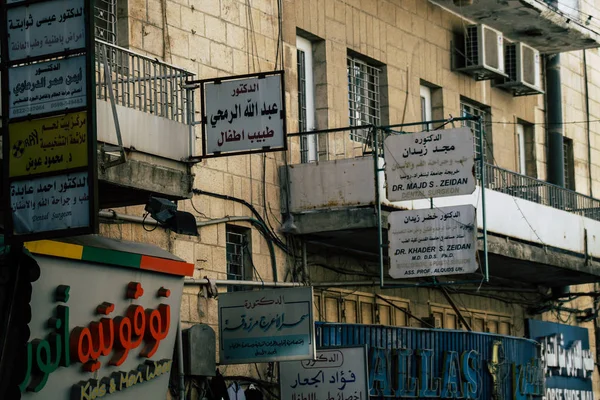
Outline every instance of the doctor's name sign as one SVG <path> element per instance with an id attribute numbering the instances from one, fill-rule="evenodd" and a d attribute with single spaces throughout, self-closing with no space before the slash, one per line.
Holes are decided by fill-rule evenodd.
<path id="1" fill-rule="evenodd" d="M 51 374 L 61 367 L 73 367 L 72 364 L 81 364 L 81 368 L 84 372 L 95 373 L 102 367 L 101 356 L 109 366 L 119 367 L 132 355 L 147 359 L 133 370 L 127 371 L 116 371 L 105 377 L 91 379 L 73 383 L 70 400 L 88 400 L 100 398 L 169 373 L 173 361 L 165 359 L 155 361 L 150 359 L 157 352 L 162 340 L 168 336 L 170 329 L 170 305 L 161 303 L 155 308 L 144 308 L 140 305 L 130 304 L 122 316 L 109 317 L 115 310 L 115 304 L 107 302 L 97 305 L 96 312 L 100 317 L 97 321 L 92 321 L 86 326 L 71 327 L 69 321 L 70 311 L 68 306 L 70 287 L 65 285 L 59 285 L 54 294 L 54 299 L 58 304 L 46 324 L 51 331 L 45 339 L 34 339 L 26 345 L 26 366 L 25 377 L 20 386 L 21 391 L 38 392 L 43 390 Z M 130 282 L 126 288 L 128 299 L 137 300 L 145 293 L 139 282 Z M 169 298 L 172 292 L 162 286 L 156 293 L 150 294 L 158 298 Z"/>

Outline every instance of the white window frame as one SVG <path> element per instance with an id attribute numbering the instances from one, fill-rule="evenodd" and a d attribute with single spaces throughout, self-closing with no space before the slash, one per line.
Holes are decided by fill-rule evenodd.
<path id="1" fill-rule="evenodd" d="M 301 104 L 302 99 L 299 98 L 299 120 L 304 112 L 305 123 L 299 130 L 311 131 L 316 129 L 315 95 L 313 49 L 312 42 L 302 37 L 296 36 L 296 46 L 298 51 L 304 54 L 304 71 L 297 71 L 298 75 L 298 95 L 305 94 L 304 99 L 304 110 L 302 109 Z M 302 135 L 300 141 L 301 160 L 303 163 L 310 162 L 318 161 L 317 142 L 317 135 Z M 302 75 L 304 78 L 303 87 L 300 88 Z M 300 68 L 300 62 L 297 67 Z"/>
<path id="2" fill-rule="evenodd" d="M 421 114 L 421 121 L 432 121 L 432 105 L 431 88 L 424 85 L 420 85 L 420 92 Z M 423 124 L 423 130 L 427 130 L 431 129 L 431 124 Z"/>
<path id="3" fill-rule="evenodd" d="M 521 175 L 526 175 L 526 165 L 525 142 L 525 128 L 523 124 L 516 124 L 516 138 L 517 150 L 518 170 Z"/>

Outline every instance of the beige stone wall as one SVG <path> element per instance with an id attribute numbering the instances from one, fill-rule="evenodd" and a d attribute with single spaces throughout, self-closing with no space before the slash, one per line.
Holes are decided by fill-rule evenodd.
<path id="1" fill-rule="evenodd" d="M 463 29 L 464 21 L 424 0 L 283 0 L 283 49 L 289 133 L 298 130 L 295 36 L 298 29 L 315 40 L 317 115 L 317 129 L 348 126 L 348 103 L 346 57 L 348 49 L 383 63 L 386 86 L 382 93 L 385 97 L 384 123 L 394 124 L 420 121 L 419 85 L 421 81 L 441 87 L 443 116 L 460 116 L 460 98 L 464 97 L 491 108 L 492 125 L 485 127 L 492 132 L 495 164 L 511 170 L 517 170 L 515 121 L 533 122 L 538 178 L 545 179 L 546 161 L 543 96 L 515 97 L 492 86 L 489 81 L 478 82 L 467 76 L 451 71 L 450 42 L 454 31 Z M 241 74 L 275 69 L 277 46 L 277 0 L 128 0 L 120 3 L 120 43 L 134 50 L 185 68 L 203 78 Z M 297 140 L 288 152 L 206 159 L 194 167 L 194 188 L 242 198 L 250 203 L 277 229 L 282 219 L 277 167 L 283 164 L 285 156 L 295 163 L 298 159 Z M 194 278 L 226 279 L 225 223 L 202 227 L 198 238 L 166 233 L 161 228 L 151 232 L 136 224 L 102 224 L 102 235 L 155 244 L 196 265 Z M 487 290 L 482 297 L 460 292 L 453 294 L 460 306 L 474 315 L 485 314 L 511 321 L 510 334 L 524 336 L 524 320 L 527 316 L 524 306 L 508 302 Z M 581 51 L 563 56 L 563 107 L 566 122 L 586 120 L 582 89 Z M 385 295 L 420 318 L 431 316 L 434 309 L 448 309 L 447 301 L 437 289 L 397 289 L 385 291 Z M 195 196 L 192 200 L 180 202 L 179 208 L 194 214 L 200 221 L 231 216 L 253 217 L 252 212 L 240 203 L 206 196 Z M 186 286 L 181 309 L 181 318 L 185 325 L 202 321 L 217 328 L 217 302 L 206 298 L 198 286 Z M 587 136 L 584 123 L 566 125 L 565 134 L 574 140 L 577 190 L 589 193 L 587 165 Z M 376 299 L 377 284 L 350 292 L 331 289 L 316 291 L 326 319 L 341 313 L 326 310 L 328 298 L 344 297 L 385 309 L 389 305 Z M 597 51 L 588 51 L 591 120 L 600 119 L 600 58 Z M 252 229 L 252 257 L 257 270 L 265 281 L 273 280 L 267 243 L 256 229 Z M 600 123 L 591 123 L 593 193 L 600 192 Z M 348 267 L 350 271 L 374 270 L 376 280 L 377 268 L 354 259 L 322 259 L 322 254 L 312 254 L 310 262 Z M 313 282 L 337 282 L 358 277 L 350 273 L 333 272 L 320 267 L 310 267 L 310 275 Z M 284 279 L 291 262 L 280 249 L 276 249 L 279 279 Z M 223 367 L 226 375 L 255 375 L 254 365 Z M 536 296 L 502 293 L 517 302 Z M 389 323 L 402 321 L 402 313 L 390 312 Z M 368 322 L 358 313 L 345 314 L 343 318 Z M 142 215 L 141 206 L 123 210 L 128 214 Z M 235 222 L 240 226 L 251 227 L 248 222 Z M 380 317 L 370 322 L 387 323 Z M 421 326 L 409 319 L 404 324 Z M 589 298 L 575 303 L 581 307 Z M 589 339 L 594 343 L 593 328 Z"/>

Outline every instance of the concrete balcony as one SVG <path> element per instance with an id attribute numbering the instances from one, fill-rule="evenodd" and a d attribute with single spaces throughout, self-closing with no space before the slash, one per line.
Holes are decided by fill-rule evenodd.
<path id="1" fill-rule="evenodd" d="M 544 182 L 486 164 L 484 171 L 487 182 L 484 189 L 479 184 L 472 195 L 439 198 L 434 200 L 435 207 L 468 204 L 476 206 L 478 228 L 482 229 L 481 189 L 485 191 L 490 270 L 491 282 L 501 285 L 538 285 L 548 287 L 569 285 L 597 281 L 600 274 L 600 201 Z M 282 184 L 285 190 L 283 204 L 287 201 L 299 235 L 310 243 L 374 258 L 378 250 L 374 163 L 373 157 L 366 156 L 288 165 L 288 174 L 281 170 Z M 380 191 L 383 213 L 383 228 L 387 229 L 387 217 L 392 211 L 430 208 L 430 199 L 391 203 L 386 198 L 384 173 L 380 172 Z M 479 271 L 474 275 L 462 277 L 466 279 L 482 278 Z M 387 243 L 387 231 L 384 229 L 384 243 Z M 387 263 L 387 251 L 383 253 Z M 330 151 L 322 154 L 336 154 Z M 336 142 L 321 140 L 328 143 Z"/>
<path id="2" fill-rule="evenodd" d="M 111 44 L 96 40 L 96 89 L 99 190 L 100 207 L 104 208 L 138 204 L 145 204 L 150 194 L 175 200 L 190 198 L 193 179 L 188 161 L 193 152 L 193 93 L 182 86 L 194 75 L 184 70 Z M 127 161 L 119 159 L 121 152 L 113 107 L 116 112 L 123 150 Z"/>
<path id="3" fill-rule="evenodd" d="M 463 0 L 436 0 L 431 2 L 440 6 L 473 22 L 485 24 L 501 32 L 510 40 L 523 42 L 537 49 L 542 53 L 557 53 L 596 47 L 600 45 L 599 35 L 595 33 L 596 29 L 591 26 L 586 25 L 588 12 L 580 12 L 578 3 L 552 0 L 510 0 L 506 1 L 486 0 L 467 1 Z"/>

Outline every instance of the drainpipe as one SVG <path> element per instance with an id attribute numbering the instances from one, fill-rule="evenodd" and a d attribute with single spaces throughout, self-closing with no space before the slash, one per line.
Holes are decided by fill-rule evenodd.
<path id="1" fill-rule="evenodd" d="M 548 182 L 564 187 L 564 158 L 563 135 L 562 98 L 560 68 L 560 54 L 552 54 L 547 57 L 546 68 L 546 84 L 547 108 L 546 112 L 547 128 L 548 177 L 547 178 Z"/>
<path id="2" fill-rule="evenodd" d="M 584 79 L 585 100 L 586 120 L 587 142 L 588 169 L 589 187 L 589 193 L 590 197 L 593 197 L 592 165 L 591 154 L 590 122 L 589 89 L 589 84 L 587 66 L 586 50 L 583 48 L 583 57 Z"/>
<path id="3" fill-rule="evenodd" d="M 547 152 L 548 160 L 547 181 L 564 188 L 564 156 L 563 133 L 562 100 L 561 81 L 560 58 L 560 54 L 552 54 L 547 56 L 546 69 L 546 99 L 547 107 L 546 111 L 547 135 Z M 569 292 L 569 286 L 551 288 L 554 294 L 564 294 Z M 554 203 L 561 202 L 561 193 L 557 193 L 558 197 L 549 200 Z"/>

